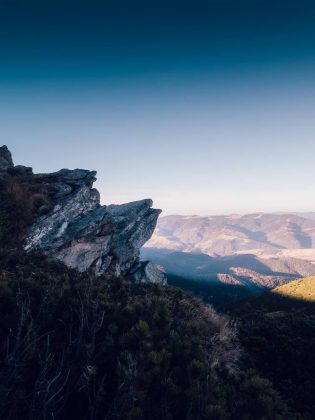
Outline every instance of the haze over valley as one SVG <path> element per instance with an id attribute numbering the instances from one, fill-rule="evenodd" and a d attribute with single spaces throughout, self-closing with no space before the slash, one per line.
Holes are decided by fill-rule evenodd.
<path id="1" fill-rule="evenodd" d="M 279 286 L 298 278 L 315 274 L 315 224 L 314 213 L 301 214 L 285 213 L 256 213 L 241 215 L 221 215 L 204 217 L 198 216 L 182 216 L 178 215 L 161 217 L 153 236 L 142 251 L 142 256 L 150 259 L 163 267 L 169 275 L 174 275 L 200 282 L 206 282 L 242 286 L 251 291 Z"/>

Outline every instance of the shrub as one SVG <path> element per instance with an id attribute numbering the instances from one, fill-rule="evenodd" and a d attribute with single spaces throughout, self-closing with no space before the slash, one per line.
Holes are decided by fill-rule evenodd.
<path id="1" fill-rule="evenodd" d="M 0 410 L 0 419 L 137 419 L 288 419 L 292 418 L 268 381 L 261 381 L 255 373 L 247 372 L 240 366 L 238 341 L 226 318 L 222 317 L 196 299 L 175 288 L 148 284 L 133 284 L 124 279 L 108 278 L 94 279 L 65 268 L 62 264 L 47 261 L 40 256 L 27 256 L 23 251 L 0 251 Z"/>
<path id="2" fill-rule="evenodd" d="M 39 213 L 45 209 L 47 211 L 51 208 L 52 204 L 49 191 L 47 187 L 41 184 L 36 184 L 31 177 L 16 175 L 18 176 L 11 175 L 0 179 L 0 247 L 21 247 L 26 236 L 27 229 L 30 225 L 32 221 Z"/>

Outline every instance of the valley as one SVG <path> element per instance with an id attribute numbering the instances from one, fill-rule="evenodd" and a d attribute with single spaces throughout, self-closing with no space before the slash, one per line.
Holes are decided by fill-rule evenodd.
<path id="1" fill-rule="evenodd" d="M 213 256 L 224 256 L 242 252 L 255 254 L 259 252 L 278 252 L 286 250 L 312 249 L 315 242 L 315 220 L 290 213 L 256 213 L 243 215 L 223 215 L 203 217 L 199 216 L 166 216 L 160 218 L 156 229 L 152 237 L 146 246 L 153 248 L 163 248 L 189 252 L 198 252 Z"/>
<path id="2" fill-rule="evenodd" d="M 170 279 L 176 278 L 176 285 L 189 284 L 188 290 L 208 289 L 206 300 L 216 305 L 222 303 L 221 287 L 219 301 L 214 297 L 212 291 L 220 286 L 236 286 L 243 291 L 235 295 L 240 296 L 283 285 L 302 277 L 310 276 L 315 274 L 315 221 L 311 212 L 305 215 L 286 213 L 276 213 L 272 214 L 256 213 L 257 214 L 201 217 L 197 216 L 166 216 L 159 219 L 156 229 L 152 237 L 141 251 L 142 259 L 149 259 L 163 268 Z M 228 293 L 226 299 L 230 300 L 231 293 Z"/>

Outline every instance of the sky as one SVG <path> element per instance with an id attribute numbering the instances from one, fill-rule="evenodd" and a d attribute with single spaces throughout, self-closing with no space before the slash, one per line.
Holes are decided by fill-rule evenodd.
<path id="1" fill-rule="evenodd" d="M 232 0 L 146 0 L 62 1 L 0 0 L 0 143 L 8 145 L 16 163 L 34 167 L 34 172 L 51 172 L 65 167 L 94 169 L 98 171 L 97 187 L 101 193 L 103 204 L 120 203 L 151 197 L 164 214 L 197 214 L 240 213 L 262 211 L 315 211 L 315 2 L 310 0 Z"/>

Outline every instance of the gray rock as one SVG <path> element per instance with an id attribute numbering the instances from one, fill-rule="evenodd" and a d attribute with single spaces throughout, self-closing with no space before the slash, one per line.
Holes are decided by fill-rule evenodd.
<path id="1" fill-rule="evenodd" d="M 14 166 L 11 153 L 8 149 L 7 146 L 3 145 L 5 146 L 0 147 L 0 171 L 7 171 L 12 168 L 14 167 Z"/>
<path id="2" fill-rule="evenodd" d="M 76 269 L 81 272 L 90 272 L 97 276 L 107 273 L 116 276 L 126 276 L 137 281 L 147 281 L 166 284 L 165 275 L 151 263 L 140 261 L 139 257 L 140 249 L 150 238 L 155 228 L 160 211 L 152 208 L 152 200 L 148 199 L 120 205 L 101 206 L 99 192 L 93 188 L 96 172 L 80 169 L 71 170 L 63 169 L 55 173 L 31 175 L 34 182 L 43 184 L 51 192 L 52 200 L 54 205 L 52 210 L 38 217 L 28 231 L 25 248 L 28 252 L 38 250 L 49 256 L 64 262 L 68 267 Z"/>
<path id="3" fill-rule="evenodd" d="M 156 265 L 149 261 L 141 261 L 134 266 L 130 271 L 130 273 L 136 282 L 141 282 L 139 283 L 150 281 L 148 282 L 166 285 L 166 277 L 162 268 Z"/>

